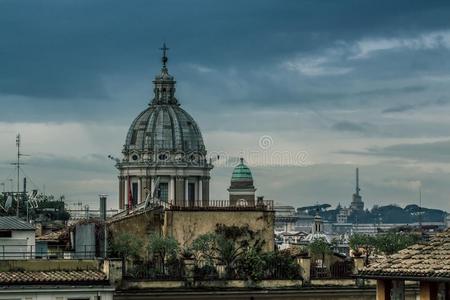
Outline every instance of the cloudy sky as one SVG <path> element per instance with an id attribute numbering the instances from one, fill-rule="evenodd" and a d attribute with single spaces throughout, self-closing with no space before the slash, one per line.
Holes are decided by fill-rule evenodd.
<path id="1" fill-rule="evenodd" d="M 363 200 L 368 205 L 418 203 L 418 188 L 422 188 L 424 206 L 450 209 L 450 1 L 381 1 L 363 0 L 319 1 L 315 0 L 201 1 L 37 0 L 0 0 L 0 180 L 8 191 L 14 177 L 15 135 L 21 132 L 26 164 L 24 171 L 30 178 L 29 185 L 56 195 L 65 194 L 67 201 L 96 204 L 98 193 L 110 194 L 110 206 L 117 206 L 117 173 L 108 155 L 120 156 L 128 126 L 137 114 L 145 108 L 152 97 L 152 80 L 160 67 L 160 46 L 165 40 L 169 47 L 169 70 L 177 79 L 177 94 L 182 106 L 199 122 L 209 153 L 223 153 L 212 173 L 212 199 L 225 199 L 234 157 L 244 156 L 252 167 L 259 194 L 282 203 L 297 206 L 324 203 L 349 205 L 354 187 L 354 167 L 360 167 Z"/>

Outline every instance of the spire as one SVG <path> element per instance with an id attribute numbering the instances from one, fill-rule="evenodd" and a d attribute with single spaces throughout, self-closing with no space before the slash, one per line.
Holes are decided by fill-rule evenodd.
<path id="1" fill-rule="evenodd" d="M 359 185 L 359 168 L 356 168 L 356 195 L 360 196 L 359 195 L 360 190 Z"/>
<path id="2" fill-rule="evenodd" d="M 164 42 L 163 45 L 160 49 L 162 52 L 162 66 L 160 74 L 156 75 L 154 82 L 153 80 L 154 86 L 154 97 L 150 105 L 179 105 L 177 100 L 174 95 L 175 93 L 175 82 L 174 77 L 170 75 L 167 66 L 168 59 L 167 54 L 168 48 Z"/>

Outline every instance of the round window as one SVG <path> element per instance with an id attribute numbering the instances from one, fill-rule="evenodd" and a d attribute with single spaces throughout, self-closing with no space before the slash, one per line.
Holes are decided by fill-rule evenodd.
<path id="1" fill-rule="evenodd" d="M 137 154 L 133 154 L 132 156 L 132 160 L 134 161 L 138 160 L 139 156 Z"/>

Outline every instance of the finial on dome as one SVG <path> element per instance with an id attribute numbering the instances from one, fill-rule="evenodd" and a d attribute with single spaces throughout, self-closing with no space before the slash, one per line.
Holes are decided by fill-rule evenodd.
<path id="1" fill-rule="evenodd" d="M 241 157 L 240 159 L 240 163 L 243 164 L 244 158 Z"/>
<path id="2" fill-rule="evenodd" d="M 167 61 L 168 61 L 167 52 L 169 49 L 166 45 L 164 41 L 163 46 L 163 47 L 159 49 L 163 51 L 163 55 L 162 60 L 163 66 L 165 69 L 166 65 Z"/>

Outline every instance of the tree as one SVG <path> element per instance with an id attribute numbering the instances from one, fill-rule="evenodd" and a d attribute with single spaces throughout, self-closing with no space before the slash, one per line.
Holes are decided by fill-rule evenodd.
<path id="1" fill-rule="evenodd" d="M 320 255 L 322 258 L 322 264 L 324 263 L 326 254 L 330 254 L 332 251 L 329 243 L 322 237 L 318 238 L 316 238 L 309 244 L 309 248 L 312 255 Z"/>
<path id="2" fill-rule="evenodd" d="M 139 255 L 142 250 L 143 243 L 141 239 L 134 235 L 129 233 L 120 233 L 119 235 L 115 236 L 110 244 L 110 251 L 112 256 L 117 256 L 125 260 L 132 258 L 133 259 L 138 259 Z"/>
<path id="3" fill-rule="evenodd" d="M 416 234 L 395 232 L 389 232 L 387 233 L 376 236 L 376 250 L 381 252 L 387 255 L 391 255 L 411 245 L 416 244 L 420 237 Z"/>
<path id="4" fill-rule="evenodd" d="M 171 259 L 176 258 L 178 252 L 179 246 L 178 242 L 172 237 L 164 237 L 158 234 L 151 234 L 149 240 L 148 249 L 150 254 L 152 258 L 159 258 L 165 261 Z"/>
<path id="5" fill-rule="evenodd" d="M 352 235 L 349 240 L 349 244 L 350 248 L 355 252 L 353 253 L 360 253 L 361 249 L 362 249 L 366 256 L 365 261 L 366 266 L 369 262 L 369 258 L 375 249 L 377 242 L 375 237 L 371 235 L 363 234 L 358 234 L 358 233 Z"/>
<path id="6" fill-rule="evenodd" d="M 236 267 L 238 262 L 244 255 L 246 253 L 250 251 L 257 253 L 261 252 L 264 241 L 256 237 L 256 232 L 252 231 L 246 226 L 239 227 L 237 226 L 228 226 L 221 224 L 217 224 L 215 232 L 202 235 L 192 242 L 192 247 L 198 259 L 205 259 L 210 266 L 216 262 L 224 265 L 227 276 L 232 277 L 236 275 Z"/>

